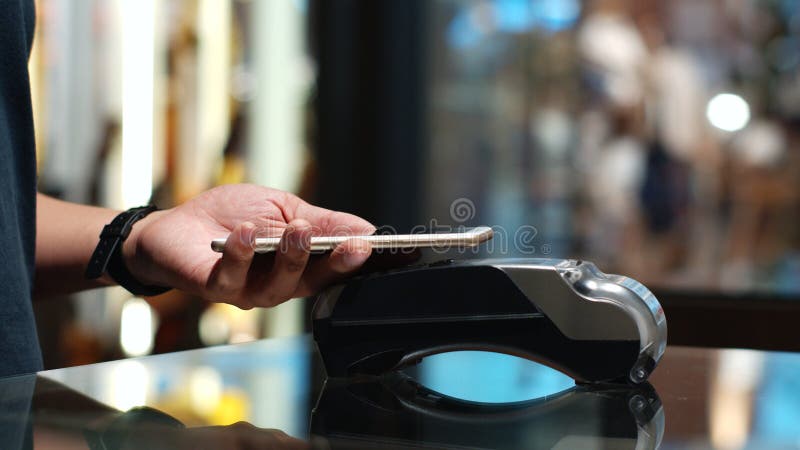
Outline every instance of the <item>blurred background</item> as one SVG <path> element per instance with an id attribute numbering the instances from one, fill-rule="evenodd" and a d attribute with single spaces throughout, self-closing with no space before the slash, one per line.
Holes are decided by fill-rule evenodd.
<path id="1" fill-rule="evenodd" d="M 122 209 L 151 201 L 165 209 L 222 183 L 253 182 L 291 191 L 316 204 L 352 212 L 395 230 L 480 225 L 494 226 L 498 236 L 479 256 L 578 257 L 596 262 L 604 271 L 624 273 L 648 284 L 666 307 L 671 343 L 797 349 L 796 325 L 800 304 L 800 200 L 800 1 L 794 0 L 383 0 L 37 0 L 37 33 L 31 65 L 41 191 L 64 199 Z M 191 361 L 186 370 L 173 367 L 177 359 L 127 360 L 76 372 L 74 383 L 93 393 L 104 369 L 115 380 L 104 401 L 123 410 L 151 397 L 157 406 L 191 424 L 224 424 L 243 419 L 301 436 L 307 431 L 308 385 L 320 382 L 321 369 L 306 351 L 305 340 L 265 341 L 220 352 L 182 354 Z M 52 368 L 307 332 L 309 301 L 295 300 L 270 310 L 244 311 L 171 292 L 156 298 L 133 298 L 122 289 L 103 289 L 35 305 L 46 366 Z M 715 448 L 737 448 L 745 442 L 744 430 L 794 439 L 796 418 L 786 413 L 797 399 L 797 377 L 780 370 L 783 356 L 731 351 L 712 361 L 699 361 L 674 373 L 710 368 L 710 377 L 690 389 L 711 392 L 716 400 L 687 417 L 667 417 L 670 432 L 684 442 L 709 429 Z M 498 389 L 533 395 L 531 389 L 559 390 L 571 384 L 563 375 L 498 355 L 449 355 L 427 358 L 421 370 L 429 385 L 449 393 L 484 392 L 489 378 Z M 471 386 L 451 382 L 453 367 L 474 375 Z M 244 376 L 251 365 L 261 368 L 257 377 Z"/>
<path id="2" fill-rule="evenodd" d="M 493 225 L 506 242 L 481 249 L 485 256 L 581 257 L 596 262 L 604 271 L 628 274 L 681 305 L 709 298 L 788 304 L 800 296 L 800 188 L 800 2 L 793 0 L 626 1 L 530 0 L 333 1 L 317 0 L 38 0 L 37 37 L 30 67 L 34 97 L 41 191 L 61 198 L 122 209 L 153 201 L 164 209 L 222 183 L 251 182 L 292 191 L 311 202 L 360 214 L 377 224 L 405 231 L 418 227 Z M 271 310 L 242 311 L 226 305 L 205 303 L 175 291 L 150 299 L 132 298 L 122 289 L 103 289 L 35 305 L 47 368 L 306 332 L 308 302 L 294 301 Z"/>

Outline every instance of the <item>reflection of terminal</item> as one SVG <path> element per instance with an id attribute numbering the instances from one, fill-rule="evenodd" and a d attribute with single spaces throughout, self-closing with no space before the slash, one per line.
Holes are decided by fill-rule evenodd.
<path id="1" fill-rule="evenodd" d="M 401 448 L 406 446 L 440 448 L 479 448 L 576 449 L 580 448 L 657 449 L 664 433 L 665 419 L 661 401 L 653 388 L 647 383 L 634 388 L 623 386 L 578 386 L 551 396 L 513 403 L 476 403 L 449 397 L 423 387 L 404 375 L 396 372 L 381 378 L 350 381 L 328 379 L 311 417 L 311 438 L 324 438 L 331 449 L 346 448 Z"/>

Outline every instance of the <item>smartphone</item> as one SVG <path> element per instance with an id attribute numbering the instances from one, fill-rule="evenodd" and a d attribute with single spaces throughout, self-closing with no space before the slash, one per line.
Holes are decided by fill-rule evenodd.
<path id="1" fill-rule="evenodd" d="M 469 228 L 459 232 L 436 233 L 430 234 L 385 234 L 334 236 L 316 236 L 311 238 L 311 252 L 322 252 L 331 250 L 341 243 L 353 238 L 357 238 L 370 242 L 373 249 L 406 249 L 415 248 L 474 247 L 493 237 L 493 231 L 490 227 L 482 226 L 481 227 Z M 255 238 L 255 253 L 267 253 L 276 251 L 280 242 L 280 237 L 272 237 L 268 238 Z M 227 238 L 219 238 L 212 241 L 211 248 L 217 252 L 222 252 Z"/>

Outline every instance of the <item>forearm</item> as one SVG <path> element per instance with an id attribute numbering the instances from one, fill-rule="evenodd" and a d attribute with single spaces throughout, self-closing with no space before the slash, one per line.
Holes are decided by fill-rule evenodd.
<path id="1" fill-rule="evenodd" d="M 34 286 L 34 298 L 43 298 L 112 284 L 111 280 L 105 276 L 97 280 L 87 280 L 84 276 L 84 271 L 99 240 L 99 236 L 103 226 L 111 221 L 119 212 L 113 210 L 65 202 L 39 194 L 37 200 L 36 270 Z"/>
<path id="2" fill-rule="evenodd" d="M 136 285 L 177 288 L 210 300 L 223 300 L 244 308 L 273 306 L 290 298 L 313 294 L 326 286 L 355 273 L 369 257 L 371 249 L 367 242 L 356 239 L 340 246 L 324 257 L 311 259 L 308 245 L 312 232 L 323 234 L 348 230 L 354 235 L 374 232 L 374 226 L 358 217 L 313 206 L 288 193 L 254 185 L 227 185 L 215 188 L 171 209 L 152 212 L 134 223 L 120 253 L 112 255 L 117 279 L 137 281 L 128 285 L 136 291 L 157 293 L 157 289 L 140 289 Z M 37 298 L 112 284 L 109 278 L 96 281 L 85 280 L 84 272 L 98 243 L 101 230 L 118 215 L 117 211 L 72 204 L 39 195 L 36 276 L 34 293 Z M 276 237 L 281 236 L 281 247 L 274 255 L 255 259 L 252 244 L 258 227 Z M 214 238 L 229 236 L 222 256 L 212 252 L 209 244 Z"/>

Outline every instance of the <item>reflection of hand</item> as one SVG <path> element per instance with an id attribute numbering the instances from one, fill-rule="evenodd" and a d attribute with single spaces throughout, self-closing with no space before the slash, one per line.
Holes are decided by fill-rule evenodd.
<path id="1" fill-rule="evenodd" d="M 120 448 L 125 450 L 144 449 L 185 449 L 189 450 L 220 449 L 298 450 L 311 448 L 307 442 L 292 437 L 280 430 L 258 428 L 246 422 L 240 422 L 227 426 L 217 426 L 189 428 L 145 427 L 140 430 L 131 430 L 128 441 Z"/>
<path id="2" fill-rule="evenodd" d="M 352 215 L 316 207 L 289 193 L 254 185 L 227 185 L 210 190 L 175 208 L 150 214 L 135 226 L 123 249 L 126 264 L 135 277 L 145 284 L 171 286 L 214 301 L 226 301 L 242 308 L 257 306 L 273 306 L 290 298 L 310 295 L 327 285 L 357 270 L 367 259 L 372 248 L 363 240 L 349 240 L 324 257 L 309 259 L 309 242 L 312 234 L 371 234 L 375 229 L 369 222 Z M 271 236 L 283 236 L 280 249 L 275 255 L 255 257 L 251 244 L 257 229 Z M 212 239 L 230 235 L 221 257 L 210 249 Z"/>

